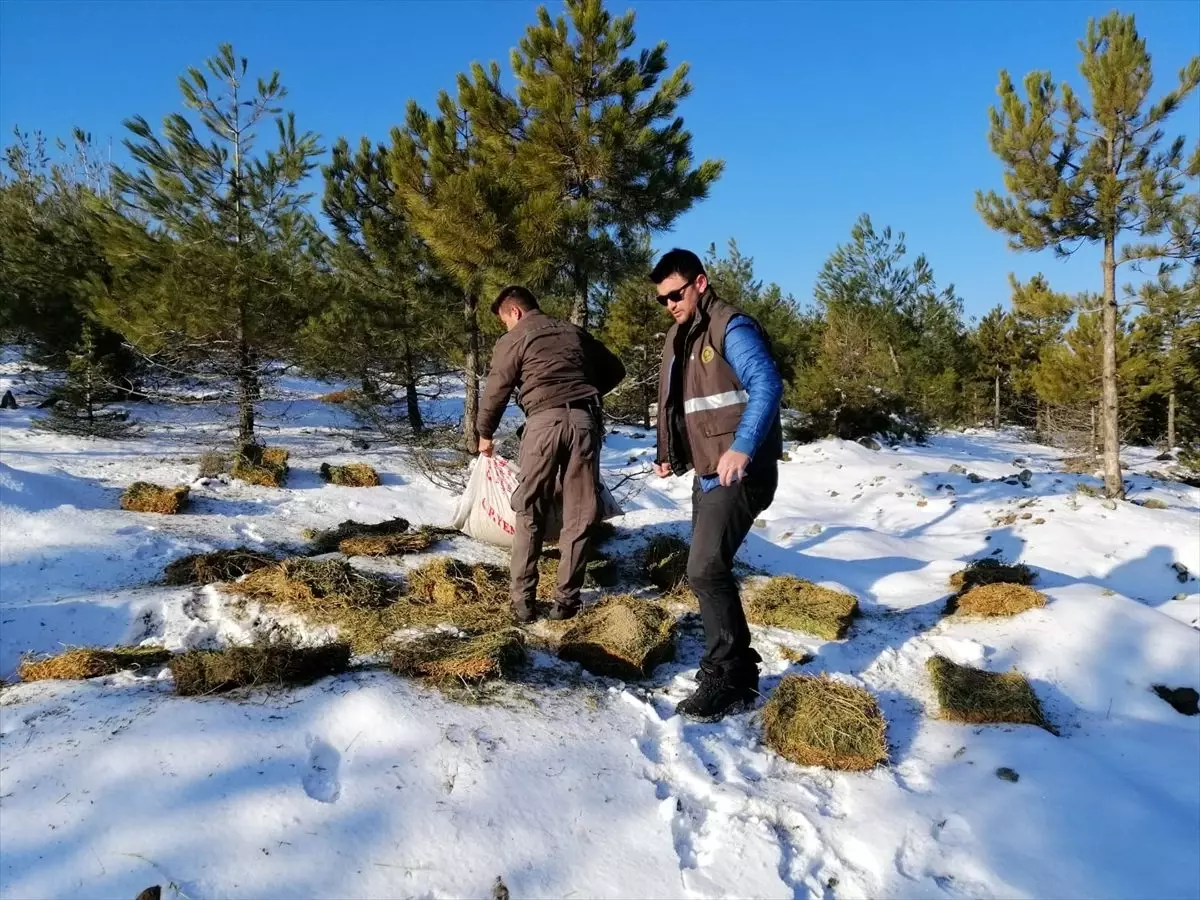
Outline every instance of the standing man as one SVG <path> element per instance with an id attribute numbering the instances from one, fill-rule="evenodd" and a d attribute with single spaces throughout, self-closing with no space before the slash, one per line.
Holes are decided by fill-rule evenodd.
<path id="1" fill-rule="evenodd" d="M 583 329 L 543 314 L 534 295 L 523 286 L 505 287 L 490 307 L 508 330 L 495 344 L 491 367 L 478 416 L 479 453 L 490 456 L 493 452 L 493 436 L 514 389 L 518 389 L 518 402 L 526 418 L 519 456 L 520 479 L 511 501 L 516 523 L 511 559 L 511 598 L 516 619 L 525 624 L 537 618 L 536 595 L 546 520 L 560 483 L 563 497 L 563 523 L 559 540 L 560 558 L 557 583 L 548 617 L 557 620 L 571 618 L 578 611 L 591 529 L 598 516 L 599 452 L 601 440 L 600 399 L 624 380 L 625 368 L 617 357 Z"/>
<path id="2" fill-rule="evenodd" d="M 780 410 L 782 383 L 766 336 L 755 320 L 717 298 L 698 257 L 689 250 L 673 249 L 660 259 L 649 279 L 657 285 L 657 298 L 675 320 L 666 336 L 660 380 L 656 473 L 661 477 L 695 471 L 692 496 L 692 533 L 687 570 L 688 583 L 698 598 L 706 639 L 706 651 L 700 664 L 698 689 L 677 705 L 677 713 L 696 720 L 713 721 L 752 705 L 757 697 L 759 655 L 750 647 L 750 634 L 732 569 L 735 555 L 758 515 L 772 503 L 778 480 L 777 463 L 782 453 Z"/>

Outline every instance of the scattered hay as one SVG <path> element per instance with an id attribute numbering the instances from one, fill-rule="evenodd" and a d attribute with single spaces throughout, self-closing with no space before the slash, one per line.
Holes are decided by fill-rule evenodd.
<path id="1" fill-rule="evenodd" d="M 1028 681 L 1018 672 L 996 673 L 957 664 L 940 655 L 931 657 L 926 664 L 938 698 L 942 718 L 958 722 L 984 724 L 1029 724 L 1049 729 L 1040 704 Z"/>
<path id="2" fill-rule="evenodd" d="M 866 691 L 822 676 L 788 676 L 783 679 L 764 707 L 762 714 L 765 742 L 782 756 L 800 765 L 814 765 L 832 769 L 856 771 L 867 770 L 886 761 L 885 722 L 874 697 Z"/>
<path id="3" fill-rule="evenodd" d="M 666 594 L 680 593 L 687 588 L 687 566 L 689 545 L 677 536 L 672 534 L 658 534 L 652 536 L 639 555 L 639 562 L 648 580 Z"/>
<path id="4" fill-rule="evenodd" d="M 947 613 L 968 616 L 991 617 L 1006 617 L 1016 615 L 1027 610 L 1044 607 L 1048 601 L 1045 595 L 1025 585 L 1000 583 L 992 583 L 978 586 L 953 596 L 947 604 Z"/>
<path id="5" fill-rule="evenodd" d="M 424 552 L 436 542 L 436 536 L 427 529 L 418 529 L 417 531 L 395 534 L 368 535 L 346 538 L 339 543 L 338 550 L 348 556 L 369 556 L 373 557 L 394 556 Z"/>
<path id="6" fill-rule="evenodd" d="M 590 560 L 586 563 L 585 570 L 584 587 L 590 588 L 611 587 L 615 585 L 618 575 L 614 561 L 606 555 L 597 551 L 592 551 Z M 542 557 L 538 562 L 539 578 L 537 593 L 538 599 L 549 600 L 553 597 L 557 584 L 560 556 L 548 554 Z"/>
<path id="7" fill-rule="evenodd" d="M 190 490 L 189 486 L 181 486 L 170 488 L 140 481 L 134 483 L 121 494 L 120 505 L 123 510 L 167 514 L 178 514 L 187 506 Z"/>
<path id="8" fill-rule="evenodd" d="M 213 478 L 230 472 L 233 462 L 233 455 L 211 451 L 203 453 L 200 458 L 198 476 L 202 478 Z"/>
<path id="9" fill-rule="evenodd" d="M 397 630 L 449 624 L 473 632 L 493 631 L 512 624 L 512 613 L 507 601 L 507 573 L 492 566 L 469 566 L 456 560 L 438 559 L 410 573 L 410 594 L 404 596 L 402 583 L 384 576 L 360 572 L 343 560 L 293 559 L 255 572 L 228 588 L 233 591 L 287 609 L 314 624 L 336 627 L 340 639 L 349 641 L 355 653 L 376 653 L 388 646 Z"/>
<path id="10" fill-rule="evenodd" d="M 497 566 L 480 563 L 470 564 L 448 557 L 439 557 L 409 573 L 410 592 L 414 597 L 443 606 L 460 605 L 501 605 L 507 603 L 509 595 L 509 576 L 508 571 Z"/>
<path id="11" fill-rule="evenodd" d="M 245 547 L 238 547 L 206 553 L 188 555 L 167 565 L 163 575 L 164 583 L 170 585 L 205 585 L 220 582 L 229 582 L 269 565 L 279 562 L 276 557 Z"/>
<path id="12" fill-rule="evenodd" d="M 28 657 L 20 662 L 18 673 L 22 681 L 86 679 L 109 675 L 128 669 L 140 669 L 164 664 L 171 658 L 171 652 L 157 646 L 121 647 L 110 650 L 87 648 L 74 648 L 57 655 L 42 657 Z"/>
<path id="13" fill-rule="evenodd" d="M 202 695 L 222 692 L 241 687 L 265 687 L 306 684 L 328 675 L 338 674 L 348 668 L 351 653 L 349 645 L 341 642 L 316 647 L 304 648 L 288 644 L 275 644 L 228 648 L 223 650 L 194 650 L 174 657 L 170 664 L 178 695 Z"/>
<path id="14" fill-rule="evenodd" d="M 325 394 L 318 398 L 322 402 L 338 405 L 358 402 L 361 398 L 361 393 L 353 389 L 341 389 Z"/>
<path id="15" fill-rule="evenodd" d="M 808 581 L 791 576 L 777 576 L 769 579 L 748 593 L 743 602 L 748 621 L 757 624 L 801 631 L 830 640 L 840 639 L 845 636 L 851 621 L 859 613 L 858 601 L 853 595 L 818 586 Z"/>
<path id="16" fill-rule="evenodd" d="M 349 520 L 345 520 L 332 529 L 320 530 L 313 529 L 305 532 L 305 537 L 312 541 L 311 553 L 316 554 L 332 552 L 339 549 L 342 542 L 349 538 L 368 536 L 399 536 L 408 533 L 410 523 L 401 517 L 374 524 L 364 524 Z"/>
<path id="17" fill-rule="evenodd" d="M 263 447 L 259 445 L 245 445 L 235 457 L 231 473 L 234 477 L 249 483 L 269 487 L 283 487 L 287 479 L 289 452 L 281 448 Z"/>
<path id="18" fill-rule="evenodd" d="M 375 468 L 363 463 L 356 463 L 339 466 L 322 463 L 319 470 L 319 474 L 324 481 L 335 485 L 353 487 L 375 487 L 381 484 L 380 478 Z"/>
<path id="19" fill-rule="evenodd" d="M 508 677 L 525 659 L 524 639 L 519 629 L 511 628 L 472 637 L 462 637 L 443 631 L 426 634 L 398 647 L 393 654 L 391 667 L 397 674 L 424 677 L 440 681 L 446 680 L 476 682 L 491 678 Z"/>
<path id="20" fill-rule="evenodd" d="M 804 650 L 799 650 L 782 644 L 778 649 L 781 657 L 788 662 L 799 665 L 807 664 L 815 659 L 814 654 Z"/>
<path id="21" fill-rule="evenodd" d="M 997 583 L 1021 585 L 1032 585 L 1036 579 L 1036 573 L 1027 566 L 1020 564 L 1010 564 L 992 557 L 973 560 L 963 569 L 951 575 L 949 580 L 950 586 L 960 591 L 968 591 L 977 586 Z"/>
<path id="22" fill-rule="evenodd" d="M 581 612 L 574 624 L 563 635 L 558 650 L 559 658 L 577 662 L 590 672 L 628 680 L 636 680 L 650 675 L 656 665 L 673 657 L 675 619 L 669 612 L 660 606 L 626 595 L 608 597 L 600 603 Z"/>

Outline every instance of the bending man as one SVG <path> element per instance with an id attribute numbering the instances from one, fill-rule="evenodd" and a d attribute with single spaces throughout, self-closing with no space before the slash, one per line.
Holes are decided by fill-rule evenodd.
<path id="1" fill-rule="evenodd" d="M 547 517 L 561 482 L 563 502 L 563 523 L 558 545 L 561 556 L 549 619 L 568 619 L 578 611 L 591 530 L 598 517 L 599 453 L 601 441 L 600 398 L 616 387 L 625 376 L 624 365 L 602 343 L 582 329 L 543 314 L 534 295 L 522 286 L 505 287 L 491 306 L 508 330 L 497 342 L 478 416 L 479 453 L 492 455 L 493 436 L 514 389 L 526 418 L 519 456 L 520 478 L 511 502 L 516 526 L 511 559 L 511 596 L 515 617 L 525 624 L 537 618 L 538 561 L 541 554 Z"/>

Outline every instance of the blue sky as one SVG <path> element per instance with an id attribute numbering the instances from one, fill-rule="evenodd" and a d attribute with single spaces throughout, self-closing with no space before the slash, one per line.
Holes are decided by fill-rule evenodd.
<path id="1" fill-rule="evenodd" d="M 690 62 L 694 92 L 681 108 L 699 156 L 724 158 L 727 171 L 710 196 L 655 241 L 657 247 L 684 246 L 699 250 L 734 236 L 763 276 L 805 301 L 822 263 L 862 212 L 907 234 L 909 249 L 927 254 L 940 283 L 954 282 L 973 316 L 1008 298 L 1007 274 L 1045 271 L 1059 290 L 1098 289 L 1098 256 L 1081 254 L 1069 262 L 1008 251 L 1003 237 L 986 229 L 973 208 L 974 190 L 1000 186 L 1000 167 L 986 146 L 987 114 L 1002 66 L 1019 79 L 1032 69 L 1049 69 L 1057 79 L 1080 85 L 1077 46 L 1089 16 L 1105 15 L 1112 3 L 962 0 L 958 2 L 643 1 L 635 4 L 639 43 L 668 42 L 670 63 Z M 14 125 L 58 137 L 78 124 L 121 158 L 122 120 L 139 113 L 154 123 L 180 107 L 176 78 L 188 65 L 199 65 L 223 41 L 231 41 L 256 72 L 280 71 L 300 128 L 318 131 L 328 145 L 336 136 L 385 138 L 410 97 L 427 104 L 473 60 L 506 62 L 538 4 L 522 0 L 417 2 L 287 2 L 28 2 L 0 0 L 0 125 L 6 141 Z M 1200 3 L 1181 0 L 1120 4 L 1121 12 L 1134 12 L 1155 62 L 1156 90 L 1175 84 L 1179 68 L 1200 49 Z M 1200 132 L 1200 101 L 1195 97 L 1171 120 L 1169 133 L 1187 133 L 1191 147 Z M 609 2 L 615 12 L 630 4 Z"/>

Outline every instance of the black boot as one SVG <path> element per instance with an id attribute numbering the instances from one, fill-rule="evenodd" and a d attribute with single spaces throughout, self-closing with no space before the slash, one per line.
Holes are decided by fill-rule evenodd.
<path id="1" fill-rule="evenodd" d="M 700 683 L 696 690 L 676 706 L 676 713 L 691 720 L 701 722 L 715 722 L 727 715 L 742 712 L 753 707 L 758 697 L 758 674 L 756 665 L 734 672 L 700 672 Z"/>
<path id="2" fill-rule="evenodd" d="M 547 615 L 548 619 L 556 621 L 571 619 L 577 614 L 580 608 L 580 603 L 577 601 L 573 603 L 561 603 L 556 601 L 552 605 Z"/>
<path id="3" fill-rule="evenodd" d="M 512 603 L 513 616 L 519 624 L 530 624 L 537 620 L 539 611 L 535 601 L 521 601 Z"/>

